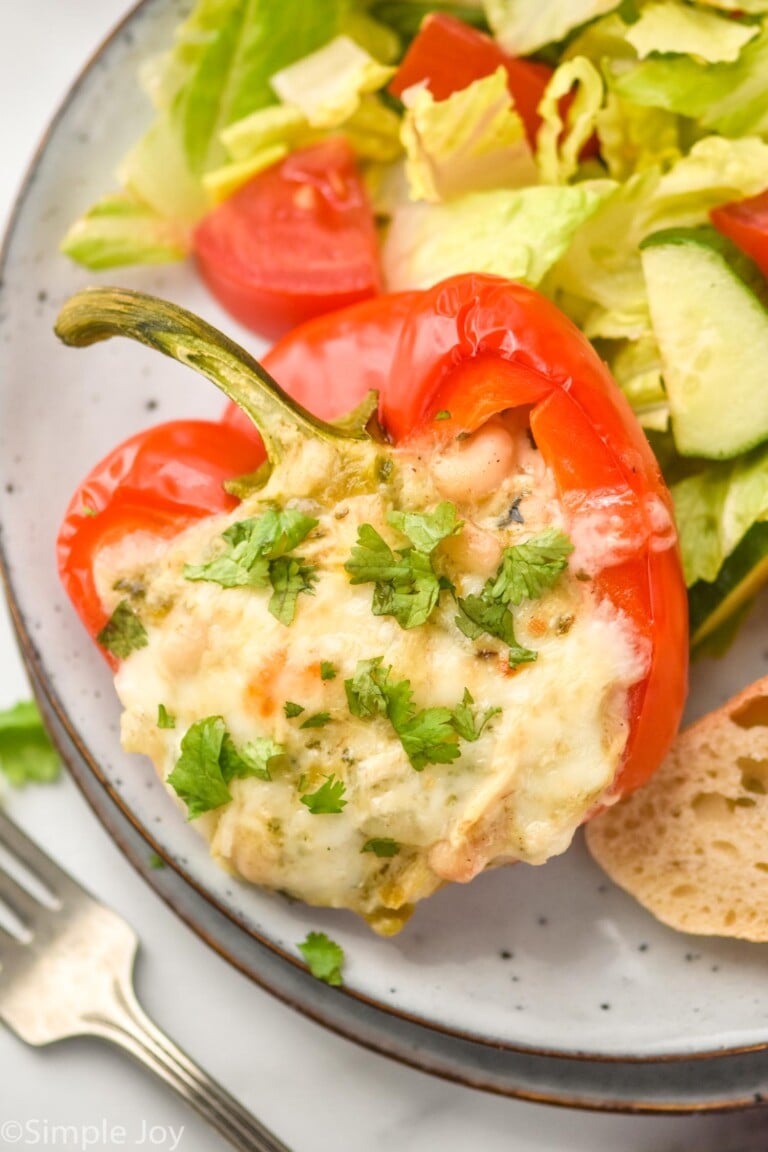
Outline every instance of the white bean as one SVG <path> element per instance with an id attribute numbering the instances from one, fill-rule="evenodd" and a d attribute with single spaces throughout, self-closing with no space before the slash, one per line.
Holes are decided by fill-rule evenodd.
<path id="1" fill-rule="evenodd" d="M 517 453 L 515 438 L 499 421 L 491 420 L 465 440 L 452 446 L 449 450 L 433 455 L 430 465 L 435 485 L 445 498 L 461 502 L 471 502 L 479 499 L 498 489 L 515 465 Z"/>

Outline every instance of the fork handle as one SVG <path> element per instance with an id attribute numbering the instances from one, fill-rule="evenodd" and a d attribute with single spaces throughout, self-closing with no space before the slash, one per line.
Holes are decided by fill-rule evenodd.
<path id="1" fill-rule="evenodd" d="M 131 988 L 120 984 L 114 989 L 117 1009 L 106 1016 L 89 1019 L 89 1031 L 119 1046 L 156 1074 L 173 1089 L 203 1118 L 236 1148 L 244 1152 L 292 1152 L 289 1148 L 264 1126 L 232 1096 L 197 1065 L 155 1025 L 140 1006 Z"/>

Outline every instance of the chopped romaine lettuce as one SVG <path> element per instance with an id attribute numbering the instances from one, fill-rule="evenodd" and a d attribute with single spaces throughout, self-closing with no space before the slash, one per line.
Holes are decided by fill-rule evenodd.
<path id="1" fill-rule="evenodd" d="M 363 94 L 375 91 L 384 86 L 394 73 L 394 69 L 382 65 L 348 36 L 338 36 L 322 47 L 273 75 L 270 82 L 274 91 L 283 103 L 298 108 L 310 126 L 316 128 L 332 128 L 342 123 L 354 114 L 358 107 Z"/>
<path id="2" fill-rule="evenodd" d="M 488 21 L 498 40 L 511 55 L 517 56 L 524 55 L 561 40 L 575 28 L 619 7 L 620 0 L 484 0 Z"/>
<path id="3" fill-rule="evenodd" d="M 515 110 L 508 90 L 506 70 L 501 67 L 488 76 L 478 80 L 444 100 L 436 101 L 427 88 L 419 86 L 404 93 L 406 108 L 402 126 L 402 139 L 406 152 L 406 170 L 412 199 L 438 202 L 466 193 L 501 187 L 513 188 L 538 183 L 537 170 L 529 147 L 523 122 Z"/>
<path id="4" fill-rule="evenodd" d="M 641 10 L 638 20 L 630 26 L 626 38 L 642 59 L 653 53 L 692 55 L 711 63 L 735 61 L 746 43 L 759 34 L 759 27 L 746 24 L 670 0 L 661 0 L 656 3 L 650 3 Z"/>
<path id="5" fill-rule="evenodd" d="M 542 186 L 474 193 L 437 205 L 418 204 L 404 205 L 396 210 L 383 249 L 383 266 L 387 287 L 392 291 L 428 287 L 449 276 L 466 271 L 490 272 L 536 286 L 567 248 L 574 233 L 616 187 L 611 181 L 594 181 L 572 186 Z"/>
<path id="6" fill-rule="evenodd" d="M 596 126 L 597 115 L 603 100 L 603 84 L 600 74 L 586 57 L 577 56 L 560 65 L 552 76 L 538 109 L 543 121 L 537 137 L 537 160 L 542 181 L 550 184 L 565 183 L 576 174 L 582 149 L 593 133 Z M 560 100 L 575 89 L 575 94 L 564 120 Z"/>

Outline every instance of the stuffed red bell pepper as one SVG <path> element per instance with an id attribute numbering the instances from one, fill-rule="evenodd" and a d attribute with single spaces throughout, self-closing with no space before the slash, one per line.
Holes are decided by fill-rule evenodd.
<path id="1" fill-rule="evenodd" d="M 448 880 L 466 881 L 488 866 L 519 859 L 538 864 L 566 848 L 579 824 L 601 805 L 642 782 L 658 766 L 678 726 L 686 685 L 687 645 L 686 601 L 669 501 L 654 458 L 625 400 L 585 339 L 549 302 L 527 288 L 489 276 L 466 275 L 408 296 L 382 297 L 312 322 L 281 340 L 267 360 L 286 392 L 258 364 L 206 324 L 172 306 L 128 293 L 96 291 L 71 300 L 59 321 L 59 334 L 79 345 L 114 334 L 129 335 L 191 364 L 217 383 L 259 429 L 268 455 L 231 413 L 220 427 L 241 454 L 231 463 L 238 506 L 222 509 L 209 497 L 220 481 L 220 458 L 200 441 L 201 497 L 178 498 L 178 531 L 166 530 L 175 513 L 166 499 L 155 531 L 156 494 L 148 472 L 135 484 L 123 533 L 80 540 L 90 521 L 120 522 L 121 483 L 97 496 L 87 482 L 70 507 L 59 550 L 63 579 L 83 617 L 116 662 L 126 749 L 146 753 L 208 839 L 214 856 L 247 879 L 313 903 L 355 909 L 379 932 L 397 931 L 417 902 Z M 288 394 L 332 419 L 362 400 L 354 416 L 330 424 L 308 414 Z M 378 391 L 378 418 L 364 394 Z"/>

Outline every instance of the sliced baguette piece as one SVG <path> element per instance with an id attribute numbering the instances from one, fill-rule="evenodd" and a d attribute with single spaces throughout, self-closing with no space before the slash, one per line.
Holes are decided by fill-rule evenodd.
<path id="1" fill-rule="evenodd" d="M 688 933 L 727 936 L 758 942 L 768 941 L 768 680 L 766 676 L 680 734 L 660 769 L 644 787 L 591 820 L 585 831 L 590 853 L 607 874 L 665 924 Z"/>

